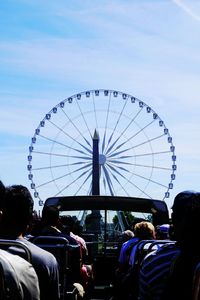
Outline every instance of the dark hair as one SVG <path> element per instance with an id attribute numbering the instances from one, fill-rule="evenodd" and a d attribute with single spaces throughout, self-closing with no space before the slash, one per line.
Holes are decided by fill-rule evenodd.
<path id="1" fill-rule="evenodd" d="M 31 195 L 29 191 L 25 186 L 19 185 L 12 185 L 14 186 L 6 187 L 5 190 L 5 194 L 1 207 L 2 205 L 3 216 L 2 221 L 10 226 L 14 224 L 21 230 L 25 228 L 30 222 L 32 218 L 33 206 L 33 200 Z"/>
<path id="2" fill-rule="evenodd" d="M 74 226 L 75 222 L 74 218 L 72 216 L 68 215 L 65 215 L 61 217 L 62 224 L 70 227 L 71 228 Z"/>
<path id="3" fill-rule="evenodd" d="M 198 227 L 197 223 L 199 222 L 200 214 L 200 194 L 199 192 L 191 191 L 185 191 L 180 193 L 175 197 L 173 206 L 172 207 L 173 212 L 172 215 L 172 219 L 174 231 L 174 238 L 180 242 L 181 240 L 181 243 L 186 241 L 186 236 L 188 235 L 187 239 L 192 238 L 193 240 L 194 235 L 197 235 L 196 231 Z"/>
<path id="4" fill-rule="evenodd" d="M 55 206 L 44 206 L 42 212 L 42 220 L 45 225 L 49 225 L 56 226 L 58 222 L 59 218 L 59 209 Z"/>
<path id="5" fill-rule="evenodd" d="M 184 191 L 180 193 L 175 197 L 174 202 L 172 207 L 173 213 L 175 216 L 177 220 L 183 219 L 191 211 L 200 206 L 200 193 L 195 191 Z"/>
<path id="6" fill-rule="evenodd" d="M 185 191 L 178 194 L 175 198 L 173 208 L 173 223 L 175 224 L 174 228 L 177 229 L 175 237 L 177 241 L 177 244 L 180 250 L 180 254 L 175 258 L 173 258 L 171 266 L 170 271 L 163 294 L 161 298 L 162 300 L 175 299 L 192 299 L 192 294 L 193 276 L 195 268 L 200 258 L 199 231 L 200 207 L 200 193 L 193 191 Z"/>

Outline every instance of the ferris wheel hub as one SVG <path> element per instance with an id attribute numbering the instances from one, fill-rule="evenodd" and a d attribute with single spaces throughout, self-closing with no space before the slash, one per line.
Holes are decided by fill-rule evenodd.
<path id="1" fill-rule="evenodd" d="M 99 154 L 99 165 L 105 165 L 106 161 L 106 156 L 103 154 Z"/>
<path id="2" fill-rule="evenodd" d="M 51 109 L 40 122 L 33 135 L 29 149 L 27 170 L 31 188 L 35 198 L 37 198 L 39 206 L 43 204 L 42 200 L 53 196 L 59 196 L 91 194 L 92 180 L 98 181 L 101 195 L 135 196 L 163 200 L 170 197 L 170 191 L 173 187 L 177 167 L 176 162 L 175 148 L 168 129 L 157 113 L 147 104 L 132 95 L 114 90 L 105 90 L 101 89 L 78 93 L 63 100 Z M 98 196 L 98 190 L 93 193 Z"/>

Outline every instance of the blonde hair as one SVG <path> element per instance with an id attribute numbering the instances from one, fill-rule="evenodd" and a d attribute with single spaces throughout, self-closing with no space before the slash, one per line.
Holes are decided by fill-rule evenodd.
<path id="1" fill-rule="evenodd" d="M 153 224 L 149 222 L 145 221 L 141 221 L 143 222 L 136 223 L 134 227 L 134 232 L 135 236 L 140 238 L 141 239 L 154 239 L 155 237 L 155 228 Z"/>

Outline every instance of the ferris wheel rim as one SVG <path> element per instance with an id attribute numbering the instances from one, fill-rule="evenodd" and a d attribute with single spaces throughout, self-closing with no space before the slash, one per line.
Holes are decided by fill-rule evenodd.
<path id="1" fill-rule="evenodd" d="M 75 98 L 77 102 L 84 96 L 89 98 L 92 94 L 93 97 L 102 94 L 106 97 L 110 95 L 111 96 L 116 97 L 121 96 L 122 99 L 125 100 L 129 99 L 132 103 L 137 103 L 141 109 L 145 108 L 147 112 L 153 114 L 153 119 L 158 121 L 160 125 L 164 130 L 164 134 L 168 137 L 168 141 L 171 146 L 170 147 L 172 155 L 171 178 L 166 189 L 165 195 L 162 200 L 169 197 L 169 190 L 173 188 L 173 181 L 175 178 L 176 165 L 175 163 L 176 159 L 175 150 L 170 133 L 162 119 L 159 116 L 152 108 L 143 101 L 127 93 L 115 90 L 105 89 L 94 89 L 92 90 L 88 90 L 78 93 L 66 98 L 53 107 L 45 116 L 39 124 L 35 131 L 35 133 L 32 138 L 31 145 L 29 146 L 28 165 L 29 179 L 31 182 L 31 187 L 34 191 L 34 196 L 40 200 L 38 201 L 43 201 L 39 194 L 34 182 L 34 177 L 32 169 L 32 159 L 33 151 L 37 138 L 40 133 L 41 129 L 45 126 L 45 122 L 49 121 L 52 115 L 56 114 L 59 109 L 63 109 L 66 103 L 72 103 Z M 102 164 L 102 168 L 106 174 L 105 166 L 106 165 Z M 109 151 L 107 144 L 107 150 L 105 147 L 106 155 Z M 92 138 L 92 132 L 88 129 L 90 135 Z M 90 146 L 89 143 L 84 147 L 86 148 Z M 53 180 L 56 186 L 57 182 L 53 178 Z M 148 140 L 149 144 L 151 144 L 151 139 Z M 141 131 L 144 131 L 144 128 L 141 127 Z M 80 114 L 84 121 L 84 116 Z M 112 165 L 108 167 L 112 170 Z M 105 154 L 101 153 L 100 155 L 104 155 L 105 160 Z M 118 119 L 120 119 L 120 115 L 119 113 Z M 49 141 L 54 142 L 50 138 Z M 105 175 L 105 179 L 109 175 Z M 150 179 L 149 181 L 147 184 L 150 184 Z M 109 114 L 107 111 L 107 116 Z M 58 129 L 62 129 L 58 127 Z M 102 147 L 103 150 L 103 144 Z M 153 173 L 153 167 L 152 170 Z"/>

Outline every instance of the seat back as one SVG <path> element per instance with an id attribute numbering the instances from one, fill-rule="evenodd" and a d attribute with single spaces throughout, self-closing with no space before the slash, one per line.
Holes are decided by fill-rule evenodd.
<path id="1" fill-rule="evenodd" d="M 148 252 L 150 252 L 154 250 L 157 250 L 161 247 L 165 245 L 174 244 L 176 243 L 176 241 L 168 240 L 153 240 L 151 244 L 150 244 L 148 248 Z"/>
<path id="2" fill-rule="evenodd" d="M 200 262 L 199 262 L 196 267 L 195 270 L 193 280 L 193 296 L 192 300 L 199 300 L 200 298 Z"/>
<path id="3" fill-rule="evenodd" d="M 152 239 L 154 240 L 141 240 L 137 245 L 137 249 L 136 253 L 137 255 L 138 263 L 142 263 L 141 262 L 146 255 L 152 251 L 157 250 L 161 247 L 165 245 L 172 244 L 176 243 L 174 242 L 176 241 L 166 240 L 156 240 Z"/>
<path id="4" fill-rule="evenodd" d="M 55 256 L 59 266 L 60 280 L 61 290 L 61 294 L 65 295 L 70 287 L 76 282 L 80 282 L 81 263 L 80 254 L 80 245 L 70 245 L 68 240 L 64 237 L 54 236 L 38 236 L 31 240 L 33 243 L 47 251 L 51 253 Z"/>

